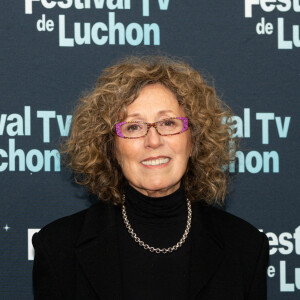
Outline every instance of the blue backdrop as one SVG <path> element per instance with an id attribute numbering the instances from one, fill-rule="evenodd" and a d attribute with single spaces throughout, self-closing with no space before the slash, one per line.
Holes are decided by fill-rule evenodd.
<path id="1" fill-rule="evenodd" d="M 299 125 L 296 115 L 299 107 L 300 63 L 300 0 L 236 0 L 228 1 L 206 0 L 142 0 L 138 1 L 122 0 L 0 0 L 0 65 L 0 186 L 1 190 L 0 231 L 0 299 L 32 299 L 31 275 L 33 254 L 31 243 L 32 234 L 48 223 L 60 217 L 82 210 L 91 204 L 84 190 L 73 183 L 71 174 L 61 166 L 57 150 L 60 140 L 68 135 L 72 110 L 82 91 L 89 89 L 104 68 L 127 54 L 153 54 L 166 53 L 184 58 L 195 68 L 212 80 L 220 97 L 233 108 L 238 136 L 242 137 L 242 148 L 237 154 L 237 169 L 232 192 L 227 198 L 226 210 L 241 217 L 267 233 L 270 244 L 270 265 L 268 269 L 268 300 L 300 299 L 300 232 L 298 187 L 299 183 L 298 135 Z"/>

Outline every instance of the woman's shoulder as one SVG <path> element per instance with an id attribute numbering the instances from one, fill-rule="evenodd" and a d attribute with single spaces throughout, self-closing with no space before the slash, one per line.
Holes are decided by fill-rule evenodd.
<path id="1" fill-rule="evenodd" d="M 243 245 L 248 245 L 253 244 L 253 246 L 262 243 L 266 243 L 267 239 L 266 235 L 258 230 L 254 225 L 247 221 L 221 208 L 207 205 L 198 201 L 194 206 L 195 210 L 201 211 L 200 219 L 202 216 L 204 226 L 208 231 L 221 236 L 225 243 L 229 243 Z"/>
<path id="2" fill-rule="evenodd" d="M 96 220 L 100 216 L 102 212 L 108 205 L 100 201 L 88 208 L 78 212 L 58 219 L 44 226 L 39 232 L 35 234 L 33 238 L 33 242 L 38 240 L 46 246 L 59 245 L 74 246 L 86 221 L 87 215 L 91 222 Z"/>

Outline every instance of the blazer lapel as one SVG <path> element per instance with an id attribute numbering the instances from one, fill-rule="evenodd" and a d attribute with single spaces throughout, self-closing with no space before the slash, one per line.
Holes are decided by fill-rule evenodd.
<path id="1" fill-rule="evenodd" d="M 214 227 L 214 223 L 209 210 L 204 204 L 198 202 L 194 205 L 192 221 L 191 232 L 192 242 L 191 247 L 190 270 L 190 299 L 195 299 L 196 296 L 214 274 L 224 258 L 224 249 L 222 240 L 217 231 Z"/>
<path id="2" fill-rule="evenodd" d="M 76 253 L 79 263 L 99 298 L 102 299 L 121 299 L 121 282 L 120 261 L 118 251 L 118 246 L 115 219 L 115 207 L 109 204 L 99 203 L 89 209 L 88 209 L 79 239 L 78 238 Z"/>

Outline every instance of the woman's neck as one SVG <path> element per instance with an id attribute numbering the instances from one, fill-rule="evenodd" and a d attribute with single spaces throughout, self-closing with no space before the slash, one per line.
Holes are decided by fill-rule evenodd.
<path id="1" fill-rule="evenodd" d="M 151 197 L 140 192 L 130 185 L 127 185 L 125 191 L 125 204 L 128 215 L 131 218 L 133 218 L 143 222 L 152 223 L 168 223 L 181 222 L 187 219 L 187 207 L 186 200 L 185 191 L 183 186 L 179 186 L 174 192 L 164 196 L 160 197 Z"/>

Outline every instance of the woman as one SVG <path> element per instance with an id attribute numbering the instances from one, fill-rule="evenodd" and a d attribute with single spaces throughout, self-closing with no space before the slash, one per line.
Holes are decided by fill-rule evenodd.
<path id="1" fill-rule="evenodd" d="M 63 146 L 62 153 L 67 155 L 69 165 L 76 175 L 76 182 L 87 186 L 90 192 L 97 195 L 100 201 L 86 210 L 58 220 L 45 227 L 33 237 L 35 256 L 33 275 L 35 299 L 192 299 L 215 300 L 238 299 L 259 300 L 266 299 L 266 269 L 268 257 L 268 244 L 266 236 L 248 223 L 215 207 L 224 202 L 228 180 L 226 168 L 235 154 L 229 147 L 231 136 L 230 124 L 226 121 L 232 114 L 217 96 L 214 89 L 206 84 L 199 73 L 185 63 L 160 57 L 131 57 L 103 71 L 94 90 L 81 99 L 73 116 L 71 135 Z"/>

